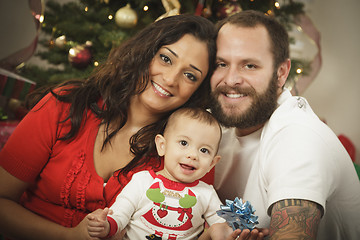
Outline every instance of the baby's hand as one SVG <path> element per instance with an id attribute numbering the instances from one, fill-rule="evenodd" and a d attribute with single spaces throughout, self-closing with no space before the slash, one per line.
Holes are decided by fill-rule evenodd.
<path id="1" fill-rule="evenodd" d="M 100 238 L 104 238 L 108 235 L 110 230 L 110 226 L 107 220 L 107 216 L 109 213 L 109 208 L 104 208 L 106 209 L 98 209 L 91 213 L 87 215 L 88 223 L 87 229 L 89 234 L 91 237 Z"/>

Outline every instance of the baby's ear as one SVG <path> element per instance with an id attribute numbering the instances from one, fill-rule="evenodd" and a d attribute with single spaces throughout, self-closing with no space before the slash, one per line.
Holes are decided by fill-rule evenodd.
<path id="1" fill-rule="evenodd" d="M 222 156 L 216 155 L 213 159 L 210 165 L 210 167 L 209 171 L 220 161 L 221 157 Z"/>
<path id="2" fill-rule="evenodd" d="M 157 134 L 155 138 L 155 142 L 157 151 L 159 156 L 164 156 L 165 152 L 166 141 L 164 137 L 160 134 Z"/>

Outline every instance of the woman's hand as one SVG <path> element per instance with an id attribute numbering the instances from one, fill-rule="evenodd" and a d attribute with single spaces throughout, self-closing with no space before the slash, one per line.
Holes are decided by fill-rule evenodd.
<path id="1" fill-rule="evenodd" d="M 77 226 L 69 229 L 69 231 L 67 231 L 65 239 L 69 240 L 73 239 L 82 240 L 100 240 L 100 238 L 96 237 L 92 237 L 90 236 L 88 230 L 89 220 L 86 216 Z"/>

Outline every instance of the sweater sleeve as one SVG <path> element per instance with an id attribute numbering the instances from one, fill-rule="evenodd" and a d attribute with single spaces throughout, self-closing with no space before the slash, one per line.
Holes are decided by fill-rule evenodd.
<path id="1" fill-rule="evenodd" d="M 131 180 L 123 189 L 118 195 L 114 203 L 110 208 L 113 212 L 113 214 L 109 216 L 116 222 L 117 230 L 123 230 L 129 222 L 135 211 L 138 210 L 138 205 L 142 197 L 145 193 L 147 185 L 143 183 L 151 182 L 152 178 L 148 172 L 149 171 L 142 171 L 134 174 Z M 116 225 L 114 223 L 111 227 Z"/>
<path id="2" fill-rule="evenodd" d="M 14 176 L 25 182 L 33 182 L 37 177 L 49 159 L 52 151 L 52 147 L 58 138 L 58 123 L 65 106 L 63 103 L 57 102 L 55 98 L 49 94 L 48 94 L 23 118 L 10 137 L 0 153 L 0 165 L 7 171 Z"/>

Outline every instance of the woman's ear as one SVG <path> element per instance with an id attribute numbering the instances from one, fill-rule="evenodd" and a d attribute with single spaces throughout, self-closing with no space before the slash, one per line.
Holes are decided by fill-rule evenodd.
<path id="1" fill-rule="evenodd" d="M 155 138 L 155 142 L 157 151 L 159 156 L 164 156 L 165 152 L 166 141 L 164 137 L 160 134 L 157 134 Z"/>

